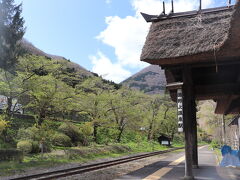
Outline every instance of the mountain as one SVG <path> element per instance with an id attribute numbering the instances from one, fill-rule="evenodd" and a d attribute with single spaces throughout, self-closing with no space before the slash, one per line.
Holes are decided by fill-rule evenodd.
<path id="1" fill-rule="evenodd" d="M 120 86 L 123 85 L 136 89 L 143 91 L 148 94 L 155 94 L 164 93 L 166 84 L 165 74 L 163 70 L 158 66 L 154 65 L 150 65 L 152 66 L 147 67 L 129 78 L 121 83 Z M 25 39 L 23 39 L 21 43 L 22 47 L 24 51 L 30 54 L 41 56 L 46 56 L 44 57 L 50 58 L 54 60 L 58 60 L 59 63 L 62 63 L 67 66 L 66 68 L 67 72 L 74 73 L 74 75 L 72 74 L 73 79 L 67 79 L 66 81 L 73 83 L 80 81 L 85 78 L 87 77 L 98 76 L 98 75 L 87 70 L 81 66 L 61 56 L 53 55 L 47 53 L 34 46 L 34 45 Z M 113 84 L 119 88 L 118 85 L 112 82 L 108 81 L 105 80 L 104 82 L 109 84 Z"/>
<path id="2" fill-rule="evenodd" d="M 166 84 L 166 79 L 164 71 L 159 66 L 155 65 L 150 65 L 139 72 L 135 74 L 129 78 L 120 83 L 131 88 L 136 89 L 143 91 L 148 94 L 163 94 L 165 90 Z"/>
<path id="3" fill-rule="evenodd" d="M 91 72 L 87 70 L 78 64 L 71 61 L 61 56 L 54 55 L 46 53 L 38 48 L 36 47 L 31 43 L 25 39 L 24 38 L 21 42 L 21 46 L 22 48 L 24 53 L 29 54 L 40 56 L 45 56 L 45 57 L 50 59 L 55 60 L 60 64 L 62 64 L 62 73 L 67 76 L 63 76 L 65 77 L 63 79 L 61 79 L 69 85 L 73 87 L 83 81 L 87 78 L 92 77 L 98 77 L 100 76 L 96 73 Z M 110 85 L 110 86 L 114 86 L 115 89 L 119 89 L 121 86 L 121 84 L 117 84 L 113 82 L 108 80 L 102 79 L 103 83 Z"/>
<path id="4" fill-rule="evenodd" d="M 78 64 L 72 62 L 61 56 L 53 55 L 46 53 L 43 51 L 34 46 L 34 45 L 25 39 L 23 39 L 21 43 L 21 45 L 24 51 L 27 53 L 34 55 L 40 56 L 44 56 L 48 58 L 50 58 L 54 60 L 59 60 L 59 62 L 61 62 L 67 65 L 67 68 L 72 69 L 76 72 L 81 76 L 88 77 L 92 77 L 90 76 L 97 75 L 87 70 Z"/>

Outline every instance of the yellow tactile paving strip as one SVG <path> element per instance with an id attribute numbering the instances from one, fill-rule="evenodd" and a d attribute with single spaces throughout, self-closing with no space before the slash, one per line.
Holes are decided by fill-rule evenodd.
<path id="1" fill-rule="evenodd" d="M 150 175 L 143 179 L 144 180 L 157 180 L 164 176 L 166 174 L 174 168 L 171 167 L 164 167 L 162 168 Z M 168 166 L 175 166 L 179 164 L 183 161 L 185 160 L 185 156 L 182 156 L 182 157 L 170 163 Z"/>
<path id="2" fill-rule="evenodd" d="M 172 162 L 168 165 L 170 167 L 164 167 L 160 169 L 152 174 L 141 180 L 158 180 L 169 172 L 174 168 L 170 166 L 176 166 L 181 163 L 181 162 L 185 160 L 185 156 L 183 156 L 178 159 Z M 198 149 L 201 149 L 205 147 L 205 146 L 201 147 Z"/>

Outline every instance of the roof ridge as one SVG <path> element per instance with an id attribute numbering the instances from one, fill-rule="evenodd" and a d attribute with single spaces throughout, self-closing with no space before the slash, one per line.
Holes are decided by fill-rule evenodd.
<path id="1" fill-rule="evenodd" d="M 141 14 L 146 21 L 147 22 L 156 22 L 165 20 L 175 18 L 185 17 L 194 16 L 201 14 L 205 14 L 217 12 L 230 10 L 234 9 L 237 4 L 235 5 L 220 7 L 212 8 L 197 10 L 182 12 L 167 14 L 156 15 L 152 15 L 146 14 L 141 12 Z"/>

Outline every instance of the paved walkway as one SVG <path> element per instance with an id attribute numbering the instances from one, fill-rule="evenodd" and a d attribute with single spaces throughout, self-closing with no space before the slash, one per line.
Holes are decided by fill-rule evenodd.
<path id="1" fill-rule="evenodd" d="M 175 180 L 183 178 L 185 169 L 184 164 L 185 157 L 184 156 L 184 152 L 179 153 L 171 154 L 166 158 L 162 159 L 158 162 L 150 165 L 117 179 L 120 180 L 160 180 L 158 179 L 165 180 Z M 196 180 L 240 180 L 240 169 L 232 168 L 222 168 L 217 165 L 216 157 L 214 153 L 210 150 L 208 146 L 203 147 L 199 148 L 199 163 L 200 169 L 193 169 L 194 176 Z"/>

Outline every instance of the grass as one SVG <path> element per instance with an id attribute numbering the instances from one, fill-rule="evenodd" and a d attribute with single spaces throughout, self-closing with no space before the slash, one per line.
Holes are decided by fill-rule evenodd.
<path id="1" fill-rule="evenodd" d="M 47 153 L 42 156 L 38 154 L 39 155 L 31 155 L 25 156 L 22 163 L 14 162 L 0 162 L 0 176 L 3 176 L 22 173 L 32 168 L 41 167 L 51 167 L 68 163 L 82 163 L 98 159 L 107 158 L 111 157 L 112 158 L 120 157 L 126 155 L 139 153 L 144 152 L 148 152 L 165 150 L 169 148 L 165 146 L 161 146 L 158 142 L 150 142 L 146 142 L 136 143 L 132 142 L 123 144 L 113 144 L 108 146 L 104 145 L 100 145 L 94 144 L 88 147 L 66 148 L 59 147 L 55 147 L 55 151 L 51 153 Z M 174 147 L 180 147 L 182 144 L 174 144 Z"/>
<path id="2" fill-rule="evenodd" d="M 157 151 L 164 150 L 168 149 L 168 147 L 160 145 L 159 143 L 154 141 L 155 142 L 148 142 L 144 141 L 140 143 L 138 143 L 130 142 L 123 145 L 129 146 L 127 147 L 130 147 L 133 153 L 148 152 Z"/>

